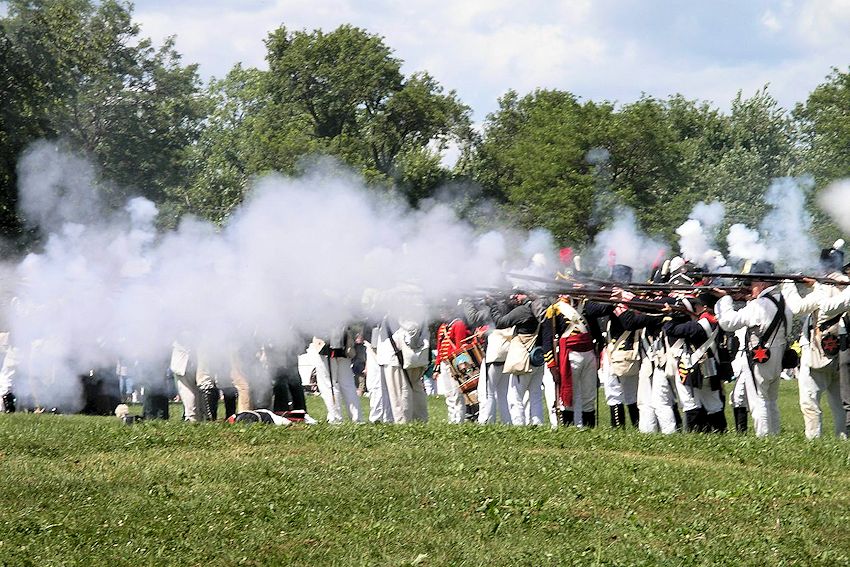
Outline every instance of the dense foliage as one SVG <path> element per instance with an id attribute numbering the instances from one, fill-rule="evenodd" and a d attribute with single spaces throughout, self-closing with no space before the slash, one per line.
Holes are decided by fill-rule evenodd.
<path id="1" fill-rule="evenodd" d="M 739 94 L 725 113 L 712 104 L 673 95 L 666 99 L 646 97 L 629 104 L 582 100 L 568 91 L 507 92 L 479 131 L 472 127 L 470 109 L 426 72 L 402 74 L 400 61 L 381 37 L 347 24 L 331 31 L 293 31 L 281 26 L 266 37 L 268 71 L 235 66 L 224 78 L 202 85 L 195 65 L 183 65 L 170 39 L 158 48 L 140 36 L 129 3 L 113 0 L 10 0 L 7 16 L 0 18 L 0 234 L 24 246 L 29 240 L 26 221 L 16 211 L 16 163 L 29 144 L 40 138 L 56 139 L 96 161 L 115 204 L 129 193 L 146 195 L 161 207 L 163 224 L 172 225 L 187 212 L 221 223 L 250 190 L 252 177 L 271 171 L 296 174 L 306 161 L 325 154 L 349 166 L 380 190 L 396 191 L 414 206 L 448 184 L 468 199 L 487 198 L 500 214 L 521 227 L 547 227 L 559 243 L 583 245 L 607 224 L 617 205 L 632 206 L 644 231 L 670 239 L 696 201 L 721 200 L 727 207 L 727 221 L 754 224 L 764 215 L 763 194 L 772 178 L 790 175 L 811 175 L 813 195 L 833 180 L 850 176 L 850 69 L 835 69 L 792 111 L 781 108 L 766 88 L 748 98 Z M 822 240 L 834 237 L 836 232 L 814 208 Z M 452 144 L 462 156 L 455 166 L 445 165 L 441 155 Z"/>

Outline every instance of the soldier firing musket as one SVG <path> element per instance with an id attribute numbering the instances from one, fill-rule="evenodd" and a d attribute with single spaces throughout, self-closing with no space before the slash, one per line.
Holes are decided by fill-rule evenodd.
<path id="1" fill-rule="evenodd" d="M 678 284 L 632 282 L 621 282 L 592 278 L 585 278 L 581 281 L 562 278 L 562 281 L 568 281 L 572 283 L 571 287 L 537 290 L 552 293 L 577 293 L 582 290 L 589 290 L 608 291 L 620 289 L 626 289 L 637 293 L 646 292 L 684 292 L 705 290 L 708 286 L 704 284 L 692 284 L 688 285 Z M 525 279 L 536 282 L 557 283 L 557 276 L 555 282 L 547 278 L 513 273 L 507 273 L 507 277 L 519 279 Z M 719 289 L 731 294 L 748 291 L 746 286 L 710 286 L 714 288 Z M 723 275 L 730 277 L 727 273 Z"/>

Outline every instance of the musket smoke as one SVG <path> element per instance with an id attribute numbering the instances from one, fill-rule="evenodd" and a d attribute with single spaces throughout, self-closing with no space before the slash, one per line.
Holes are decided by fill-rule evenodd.
<path id="1" fill-rule="evenodd" d="M 528 264 L 529 256 L 511 251 L 524 249 L 554 257 L 550 238 L 541 233 L 523 238 L 511 233 L 476 233 L 472 226 L 459 220 L 449 207 L 436 203 L 418 211 L 369 191 L 352 175 L 324 165 L 296 179 L 272 175 L 257 181 L 245 202 L 221 229 L 199 219 L 185 218 L 176 230 L 159 235 L 155 229 L 156 207 L 146 199 L 133 199 L 120 211 L 108 212 L 100 203 L 95 172 L 90 165 L 43 142 L 30 149 L 21 162 L 22 212 L 46 234 L 44 250 L 30 254 L 16 267 L 15 306 L 8 311 L 11 337 L 27 367 L 31 392 L 41 404 L 75 410 L 79 403 L 78 376 L 94 368 L 113 368 L 117 359 L 141 361 L 142 365 L 162 373 L 173 340 L 178 339 L 190 345 L 202 344 L 221 359 L 213 364 L 225 364 L 229 352 L 266 341 L 285 346 L 300 341 L 303 335 L 322 334 L 356 319 L 381 317 L 394 308 L 413 312 L 406 315 L 424 319 L 429 304 L 483 286 L 503 285 L 503 270 Z"/>
<path id="2" fill-rule="evenodd" d="M 747 260 L 758 261 L 767 259 L 772 260 L 773 256 L 765 245 L 760 240 L 760 236 L 757 230 L 750 229 L 740 223 L 735 223 L 730 228 L 727 237 L 728 252 L 730 257 L 741 260 Z"/>
<path id="3" fill-rule="evenodd" d="M 812 178 L 793 178 L 787 177 L 773 180 L 764 198 L 772 208 L 760 225 L 760 231 L 765 237 L 766 244 L 772 251 L 771 255 L 783 269 L 798 270 L 806 270 L 816 268 L 819 248 L 811 236 L 812 219 L 806 207 L 806 195 L 813 185 Z"/>
<path id="4" fill-rule="evenodd" d="M 850 201 L 850 179 L 844 179 L 832 183 L 819 193 L 817 201 L 822 210 L 828 214 L 845 235 L 850 234 L 850 207 L 847 206 Z"/>
<path id="5" fill-rule="evenodd" d="M 609 265 L 614 263 L 627 265 L 632 267 L 634 271 L 634 276 L 642 278 L 648 276 L 652 264 L 657 258 L 660 250 L 664 250 L 667 246 L 661 242 L 646 235 L 638 227 L 634 211 L 624 207 L 620 207 L 615 214 L 616 219 L 612 226 L 600 232 L 595 239 L 592 249 L 592 256 L 598 259 L 598 269 L 602 272 L 610 271 Z"/>
<path id="6" fill-rule="evenodd" d="M 714 202 L 707 204 L 701 201 L 695 205 L 687 221 L 677 228 L 676 232 L 679 236 L 679 242 L 680 252 L 685 259 L 712 271 L 727 263 L 719 251 L 715 249 L 715 241 L 717 230 L 723 220 L 725 209 L 721 202 Z"/>
<path id="7" fill-rule="evenodd" d="M 768 260 L 776 263 L 778 268 L 784 270 L 807 270 L 817 266 L 818 248 L 811 235 L 811 217 L 806 208 L 806 193 L 811 187 L 811 180 L 806 178 L 781 178 L 773 181 L 765 195 L 765 201 L 771 208 L 760 224 L 758 231 L 748 228 L 741 224 L 731 225 L 727 238 L 730 257 L 751 261 Z"/>

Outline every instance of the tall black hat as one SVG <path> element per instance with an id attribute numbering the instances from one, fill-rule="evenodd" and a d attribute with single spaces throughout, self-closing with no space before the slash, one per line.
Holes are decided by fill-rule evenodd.
<path id="1" fill-rule="evenodd" d="M 631 282 L 633 275 L 633 268 L 627 265 L 621 264 L 616 264 L 612 266 L 610 278 L 613 281 L 623 283 Z"/>
<path id="2" fill-rule="evenodd" d="M 842 249 L 844 244 L 844 240 L 840 239 L 835 242 L 831 248 L 825 248 L 821 250 L 820 259 L 820 264 L 821 268 L 825 273 L 829 273 L 837 271 L 841 271 L 845 263 L 844 260 L 844 253 Z"/>
<path id="3" fill-rule="evenodd" d="M 761 274 L 770 275 L 775 274 L 775 266 L 773 262 L 765 260 L 760 260 L 749 264 L 749 266 L 745 266 L 743 273 L 754 274 Z"/>

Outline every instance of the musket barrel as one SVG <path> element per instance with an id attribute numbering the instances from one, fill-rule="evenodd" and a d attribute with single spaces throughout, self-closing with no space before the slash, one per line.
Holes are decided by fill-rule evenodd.
<path id="1" fill-rule="evenodd" d="M 822 283 L 832 285 L 848 285 L 850 282 L 846 282 L 826 277 L 811 276 L 802 274 L 749 274 L 727 273 L 705 272 L 698 272 L 693 275 L 705 278 L 720 278 L 743 279 L 767 281 L 802 281 L 806 279 L 810 279 Z"/>

